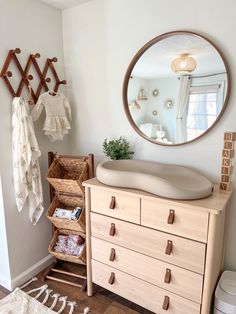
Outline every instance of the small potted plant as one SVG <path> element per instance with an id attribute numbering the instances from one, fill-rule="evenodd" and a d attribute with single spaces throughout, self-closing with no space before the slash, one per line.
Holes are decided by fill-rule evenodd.
<path id="1" fill-rule="evenodd" d="M 115 160 L 127 159 L 131 159 L 134 152 L 131 150 L 129 142 L 125 139 L 126 138 L 121 137 L 120 138 L 108 141 L 107 139 L 104 140 L 103 145 L 103 151 L 107 157 L 110 157 L 110 159 Z"/>

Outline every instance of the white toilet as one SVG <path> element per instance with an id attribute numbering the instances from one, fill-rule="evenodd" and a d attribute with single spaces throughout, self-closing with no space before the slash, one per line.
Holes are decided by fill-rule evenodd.
<path id="1" fill-rule="evenodd" d="M 222 275 L 219 281 L 215 292 L 214 313 L 215 314 L 236 314 L 236 272 L 229 271 L 225 271 Z"/>

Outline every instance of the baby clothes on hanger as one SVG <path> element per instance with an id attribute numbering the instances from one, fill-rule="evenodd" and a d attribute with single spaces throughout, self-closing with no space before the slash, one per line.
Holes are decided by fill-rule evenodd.
<path id="1" fill-rule="evenodd" d="M 36 121 L 42 113 L 44 107 L 46 112 L 46 117 L 43 128 L 44 134 L 48 136 L 51 141 L 62 140 L 65 134 L 71 129 L 69 121 L 71 121 L 71 109 L 68 101 L 66 97 L 62 94 L 57 93 L 53 94 L 53 93 L 49 91 L 42 94 L 39 98 L 37 103 L 31 113 L 33 120 Z"/>

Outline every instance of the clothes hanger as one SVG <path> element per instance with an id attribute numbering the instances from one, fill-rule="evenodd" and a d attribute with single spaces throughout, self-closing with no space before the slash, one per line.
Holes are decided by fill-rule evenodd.
<path id="1" fill-rule="evenodd" d="M 55 96 L 59 94 L 52 89 L 48 89 L 48 93 L 52 96 Z"/>
<path id="2" fill-rule="evenodd" d="M 35 102 L 33 98 L 32 87 L 29 81 L 28 82 L 27 86 L 29 90 L 29 95 L 28 104 L 30 105 L 34 105 L 35 103 Z"/>

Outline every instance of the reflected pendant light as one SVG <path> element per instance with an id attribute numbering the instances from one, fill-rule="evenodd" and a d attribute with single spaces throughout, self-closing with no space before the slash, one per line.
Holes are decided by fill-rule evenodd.
<path id="1" fill-rule="evenodd" d="M 172 61 L 171 66 L 172 71 L 178 74 L 189 74 L 195 70 L 197 65 L 195 60 L 187 54 L 182 54 L 177 58 Z"/>

